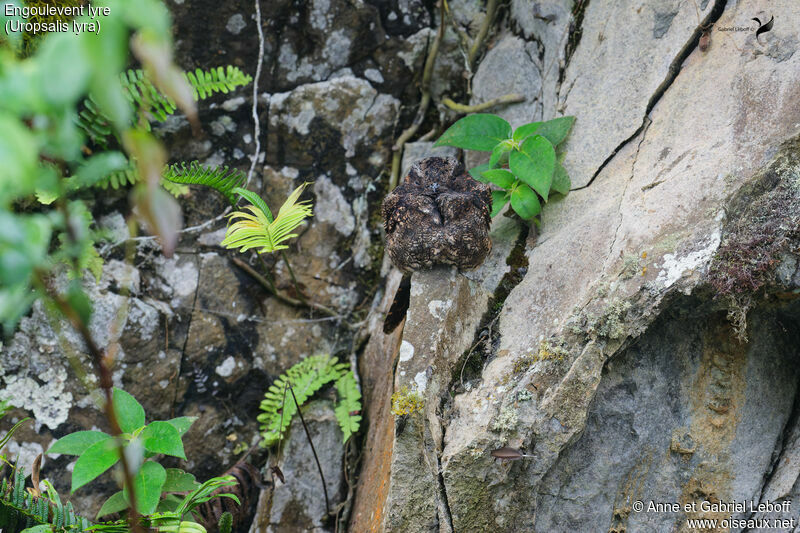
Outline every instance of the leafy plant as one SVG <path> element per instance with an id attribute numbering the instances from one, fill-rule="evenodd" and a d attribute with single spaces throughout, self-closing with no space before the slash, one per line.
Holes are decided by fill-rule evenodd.
<path id="1" fill-rule="evenodd" d="M 220 167 L 209 167 L 201 165 L 198 161 L 192 161 L 187 168 L 186 163 L 174 164 L 164 169 L 163 179 L 170 183 L 188 185 L 201 185 L 213 188 L 225 196 L 230 204 L 234 206 L 238 198 L 233 190 L 243 186 L 245 181 L 244 173 L 236 169 L 230 169 L 226 166 Z"/>
<path id="2" fill-rule="evenodd" d="M 182 441 L 182 437 L 194 421 L 195 417 L 181 417 L 166 421 L 155 421 L 145 425 L 145 411 L 134 397 L 122 390 L 115 388 L 113 392 L 113 407 L 123 434 L 119 437 L 123 442 L 123 447 L 130 461 L 138 457 L 138 461 L 160 454 L 186 459 Z M 120 460 L 116 438 L 101 431 L 79 431 L 61 438 L 52 445 L 47 453 L 78 455 L 72 474 L 72 492 L 100 476 Z M 189 490 L 197 485 L 192 476 L 176 469 L 167 470 L 155 461 L 147 459 L 139 467 L 133 479 L 134 488 L 136 492 L 138 511 L 143 514 L 151 514 L 156 511 L 163 492 L 177 492 Z M 112 496 L 105 503 L 99 516 L 127 508 L 130 499 L 126 488 Z"/>
<path id="3" fill-rule="evenodd" d="M 140 69 L 129 69 L 120 74 L 120 82 L 126 99 L 131 107 L 133 115 L 147 114 L 150 119 L 164 122 L 178 107 L 173 99 L 159 91 L 145 72 Z M 229 65 L 225 67 L 221 66 L 204 71 L 198 68 L 193 72 L 184 72 L 183 76 L 190 86 L 194 100 L 199 101 L 207 98 L 216 93 L 227 93 L 251 82 L 252 78 L 236 67 Z M 111 121 L 99 108 L 96 102 L 91 97 L 86 99 L 79 116 L 78 124 L 94 142 L 107 147 L 107 139 L 113 132 L 109 126 Z M 150 129 L 149 121 L 143 124 L 146 130 Z"/>
<path id="4" fill-rule="evenodd" d="M 530 220 L 541 212 L 541 202 L 546 202 L 553 191 L 564 195 L 568 193 L 571 185 L 570 180 L 556 153 L 556 148 L 567 136 L 575 120 L 573 116 L 561 117 L 543 122 L 535 122 L 523 125 L 513 130 L 508 122 L 494 114 L 473 114 L 460 119 L 444 132 L 434 146 L 452 146 L 471 150 L 491 152 L 489 163 L 472 168 L 469 173 L 476 179 L 485 183 L 492 183 L 500 187 L 502 191 L 492 191 L 492 217 L 496 216 L 509 202 L 516 213 L 525 220 Z"/>
<path id="5" fill-rule="evenodd" d="M 256 419 L 261 423 L 262 439 L 262 446 L 271 446 L 278 442 L 290 424 L 293 416 L 297 413 L 297 405 L 288 397 L 287 386 L 291 386 L 297 399 L 297 404 L 302 405 L 319 390 L 328 383 L 335 382 L 340 401 L 335 408 L 336 417 L 342 430 L 344 442 L 357 431 L 360 425 L 361 396 L 352 372 L 345 363 L 339 363 L 337 358 L 326 355 L 315 355 L 300 361 L 278 377 L 268 389 L 260 405 L 262 412 Z"/>
<path id="6" fill-rule="evenodd" d="M 312 216 L 312 209 L 309 201 L 298 201 L 300 195 L 308 184 L 304 183 L 295 189 L 280 208 L 278 215 L 274 218 L 266 203 L 257 194 L 239 187 L 233 188 L 232 192 L 239 194 L 253 204 L 245 207 L 250 213 L 242 211 L 235 211 L 230 216 L 231 221 L 237 220 L 229 225 L 224 239 L 220 245 L 229 248 L 240 248 L 240 252 L 244 252 L 250 249 L 259 248 L 258 253 L 271 252 L 288 248 L 283 242 L 298 235 L 290 233 L 295 229 L 308 217 Z"/>

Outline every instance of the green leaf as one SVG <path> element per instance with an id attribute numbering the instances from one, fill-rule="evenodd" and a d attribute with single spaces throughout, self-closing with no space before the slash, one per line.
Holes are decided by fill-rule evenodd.
<path id="1" fill-rule="evenodd" d="M 515 177 L 513 173 L 505 169 L 492 169 L 484 172 L 483 176 L 493 183 L 504 189 L 511 189 L 515 181 Z"/>
<path id="2" fill-rule="evenodd" d="M 70 285 L 66 295 L 66 299 L 70 306 L 75 311 L 82 322 L 88 326 L 92 312 L 92 304 L 89 298 L 83 290 L 79 280 L 73 280 Z"/>
<path id="3" fill-rule="evenodd" d="M 495 168 L 499 164 L 503 163 L 503 156 L 512 150 L 514 145 L 512 140 L 505 140 L 495 146 L 490 157 L 489 168 Z"/>
<path id="4" fill-rule="evenodd" d="M 544 122 L 536 131 L 536 133 L 545 137 L 551 142 L 554 147 L 561 143 L 567 136 L 573 125 L 575 120 L 575 116 L 567 116 L 557 118 Z"/>
<path id="5" fill-rule="evenodd" d="M 71 493 L 88 483 L 102 474 L 117 462 L 119 458 L 116 442 L 112 437 L 98 442 L 94 444 L 87 449 L 80 455 L 75 464 L 73 471 Z"/>
<path id="6" fill-rule="evenodd" d="M 472 168 L 468 172 L 472 178 L 483 183 L 487 183 L 487 180 L 482 175 L 483 172 L 489 169 L 489 165 L 488 163 L 482 164 Z"/>
<path id="7" fill-rule="evenodd" d="M 42 39 L 42 43 L 36 54 L 37 64 L 40 70 L 42 92 L 48 102 L 55 107 L 65 106 L 76 102 L 85 92 L 91 75 L 92 67 L 86 55 L 81 39 L 70 32 L 59 34 L 50 34 L 46 39 Z"/>
<path id="8" fill-rule="evenodd" d="M 541 212 L 541 205 L 535 192 L 525 184 L 520 184 L 511 192 L 511 200 L 512 208 L 525 220 L 529 220 Z"/>
<path id="9" fill-rule="evenodd" d="M 122 170 L 128 166 L 128 162 L 126 158 L 121 152 L 114 151 L 100 153 L 94 156 L 81 165 L 76 172 L 75 177 L 69 180 L 73 189 L 92 186 L 115 171 Z"/>
<path id="10" fill-rule="evenodd" d="M 199 417 L 191 417 L 185 416 L 183 417 L 178 417 L 167 421 L 167 423 L 171 424 L 178 432 L 181 438 L 191 426 Z"/>
<path id="11" fill-rule="evenodd" d="M 112 437 L 105 433 L 98 431 L 80 431 L 70 434 L 58 440 L 50 447 L 46 453 L 51 454 L 81 455 L 90 447 L 98 442 L 107 440 Z"/>
<path id="12" fill-rule="evenodd" d="M 530 186 L 546 200 L 551 186 L 556 159 L 555 151 L 551 143 L 544 137 L 540 135 L 533 135 L 525 140 L 519 151 L 513 151 L 510 156 L 509 165 L 511 171 L 523 182 Z"/>
<path id="13" fill-rule="evenodd" d="M 118 419 L 118 422 L 123 432 L 132 433 L 139 429 L 145 425 L 145 413 L 143 408 L 133 396 L 126 392 L 118 388 L 114 388 L 112 399 L 114 410 Z"/>
<path id="14" fill-rule="evenodd" d="M 536 133 L 538 128 L 542 125 L 542 122 L 533 122 L 519 127 L 515 130 L 512 137 L 514 141 L 519 142 L 523 141 L 527 137 Z"/>
<path id="15" fill-rule="evenodd" d="M 556 192 L 564 195 L 568 194 L 571 187 L 571 181 L 566 171 L 561 163 L 556 163 L 551 189 Z"/>
<path id="16" fill-rule="evenodd" d="M 492 199 L 492 210 L 490 215 L 493 219 L 505 206 L 508 203 L 509 199 L 507 191 L 491 191 Z"/>
<path id="17" fill-rule="evenodd" d="M 195 476 L 182 470 L 175 468 L 168 468 L 166 471 L 166 478 L 161 492 L 178 492 L 191 491 L 197 488 L 200 484 L 195 480 Z"/>
<path id="18" fill-rule="evenodd" d="M 482 151 L 491 151 L 499 143 L 509 138 L 512 132 L 511 127 L 507 121 L 493 114 L 474 114 L 462 118 L 446 130 L 434 146 L 453 146 L 466 149 Z"/>
<path id="19" fill-rule="evenodd" d="M 96 516 L 98 519 L 103 516 L 114 513 L 120 512 L 128 508 L 128 503 L 122 491 L 118 491 L 106 500 L 98 512 Z"/>
<path id="20" fill-rule="evenodd" d="M 270 223 L 274 220 L 273 216 L 265 201 L 257 194 L 253 192 L 240 187 L 234 187 L 231 192 L 238 194 L 260 209 L 265 215 Z"/>
<path id="21" fill-rule="evenodd" d="M 186 459 L 186 458 L 180 434 L 177 429 L 168 422 L 156 421 L 145 427 L 139 435 L 146 450 L 155 453 L 160 453 Z"/>
<path id="22" fill-rule="evenodd" d="M 26 528 L 20 531 L 20 533 L 41 533 L 52 532 L 54 529 L 52 525 L 48 524 L 42 524 Z"/>
<path id="23" fill-rule="evenodd" d="M 166 471 L 159 463 L 152 461 L 146 461 L 139 470 L 133 480 L 133 484 L 135 492 L 137 508 L 138 512 L 145 515 L 151 514 L 155 511 L 159 501 L 164 483 L 166 479 Z M 129 491 L 126 486 L 123 490 L 123 494 L 126 500 L 130 501 Z"/>

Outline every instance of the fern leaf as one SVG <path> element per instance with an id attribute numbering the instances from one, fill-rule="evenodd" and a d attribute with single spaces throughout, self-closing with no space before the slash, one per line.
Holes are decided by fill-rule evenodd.
<path id="1" fill-rule="evenodd" d="M 186 72 L 185 76 L 192 88 L 195 100 L 204 99 L 210 96 L 216 92 L 227 93 L 233 90 L 237 87 L 249 84 L 252 80 L 251 76 L 244 74 L 239 68 L 228 65 L 226 70 L 221 66 L 205 71 L 197 69 L 193 72 Z"/>
<path id="2" fill-rule="evenodd" d="M 306 218 L 312 216 L 312 209 L 309 201 L 298 202 L 299 197 L 303 190 L 308 184 L 304 183 L 293 191 L 280 209 L 277 216 L 274 220 L 270 220 L 269 210 L 251 205 L 244 208 L 251 212 L 237 211 L 230 215 L 230 219 L 233 223 L 229 225 L 221 245 L 228 248 L 239 248 L 241 252 L 256 248 L 261 248 L 258 253 L 271 252 L 288 248 L 283 242 L 298 235 L 292 233 Z"/>
<path id="3" fill-rule="evenodd" d="M 342 377 L 337 380 L 335 384 L 339 398 L 339 402 L 335 409 L 335 415 L 342 431 L 343 435 L 343 442 L 347 442 L 350 436 L 358 432 L 362 417 L 360 413 L 362 408 L 361 401 L 361 394 L 352 371 L 347 371 Z"/>
<path id="4" fill-rule="evenodd" d="M 289 426 L 297 408 L 288 391 L 284 394 L 287 384 L 291 384 L 299 405 L 303 405 L 316 391 L 326 384 L 339 379 L 347 370 L 346 365 L 339 363 L 337 358 L 326 355 L 315 355 L 307 358 L 296 364 L 276 379 L 267 391 L 261 403 L 260 408 L 263 412 L 256 418 L 261 424 L 263 441 L 262 446 L 271 446 L 277 442 Z"/>
<path id="5" fill-rule="evenodd" d="M 231 169 L 227 166 L 217 167 L 209 167 L 203 166 L 197 161 L 192 161 L 188 167 L 183 163 L 170 166 L 164 170 L 163 176 L 165 180 L 173 183 L 189 185 L 203 185 L 213 188 L 225 196 L 233 206 L 237 202 L 237 196 L 233 192 L 234 188 L 241 187 L 245 180 L 245 174 L 237 169 Z"/>
<path id="6" fill-rule="evenodd" d="M 136 111 L 136 115 L 146 111 L 152 119 L 163 122 L 176 111 L 177 106 L 171 98 L 159 92 L 141 69 L 130 69 L 120 74 L 120 79 L 126 98 Z M 239 68 L 229 65 L 225 68 L 220 66 L 206 71 L 198 69 L 194 72 L 185 72 L 184 75 L 191 86 L 195 100 L 204 99 L 218 92 L 227 93 L 240 86 L 248 85 L 252 80 L 252 76 L 244 74 Z M 104 148 L 108 148 L 108 139 L 113 133 L 110 120 L 99 109 L 91 97 L 86 99 L 78 117 L 78 125 L 85 132 L 92 142 Z M 144 128 L 150 130 L 149 122 L 145 121 Z"/>

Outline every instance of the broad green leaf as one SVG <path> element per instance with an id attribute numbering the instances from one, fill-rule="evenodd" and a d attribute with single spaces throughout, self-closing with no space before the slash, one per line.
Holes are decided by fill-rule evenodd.
<path id="1" fill-rule="evenodd" d="M 512 137 L 514 141 L 519 142 L 523 141 L 527 137 L 536 133 L 539 126 L 541 126 L 542 122 L 533 122 L 519 127 L 515 130 Z"/>
<path id="2" fill-rule="evenodd" d="M 89 447 L 78 457 L 73 470 L 71 491 L 73 492 L 101 475 L 119 460 L 119 456 L 115 439 L 109 438 L 98 442 Z"/>
<path id="3" fill-rule="evenodd" d="M 65 33 L 51 33 L 44 39 L 36 54 L 37 64 L 40 69 L 39 73 L 42 92 L 48 103 L 55 107 L 67 106 L 76 103 L 84 94 L 88 85 L 92 69 L 82 44 L 82 39 L 69 32 Z"/>
<path id="4" fill-rule="evenodd" d="M 146 450 L 155 453 L 160 453 L 186 459 L 183 446 L 180 435 L 177 429 L 168 422 L 158 421 L 153 422 L 143 429 L 139 436 L 143 443 Z"/>
<path id="5" fill-rule="evenodd" d="M 567 136 L 575 120 L 575 116 L 566 116 L 553 119 L 542 123 L 540 127 L 536 131 L 536 133 L 545 137 L 551 142 L 554 147 L 561 143 Z"/>
<path id="6" fill-rule="evenodd" d="M 109 514 L 120 512 L 128 508 L 128 503 L 122 491 L 118 491 L 106 500 L 95 517 L 99 519 L 99 518 Z"/>
<path id="7" fill-rule="evenodd" d="M 495 146 L 490 157 L 489 168 L 494 168 L 503 162 L 503 156 L 509 152 L 513 149 L 513 141 L 507 140 L 502 142 Z"/>
<path id="8" fill-rule="evenodd" d="M 571 187 L 571 181 L 566 171 L 561 163 L 556 163 L 551 189 L 556 192 L 564 195 L 568 194 Z"/>
<path id="9" fill-rule="evenodd" d="M 445 131 L 434 146 L 453 146 L 466 149 L 482 151 L 490 151 L 499 143 L 509 138 L 512 132 L 511 127 L 507 121 L 493 114 L 474 114 L 462 118 Z"/>
<path id="10" fill-rule="evenodd" d="M 37 182 L 38 152 L 38 143 L 28 128 L 23 125 L 16 119 L 4 113 L 0 113 L 0 206 L 7 206 L 19 196 L 30 194 L 39 186 Z"/>
<path id="11" fill-rule="evenodd" d="M 179 417 L 166 421 L 170 424 L 176 429 L 181 437 L 182 437 L 191 426 L 198 417 L 189 417 L 185 416 L 183 417 Z"/>
<path id="12" fill-rule="evenodd" d="M 197 488 L 200 484 L 195 480 L 195 476 L 176 468 L 168 468 L 166 471 L 166 478 L 161 492 L 178 492 L 191 491 Z"/>
<path id="13" fill-rule="evenodd" d="M 541 205 L 535 192 L 525 184 L 520 184 L 511 192 L 511 200 L 512 208 L 525 220 L 529 220 L 541 212 Z"/>
<path id="14" fill-rule="evenodd" d="M 504 189 L 511 189 L 515 181 L 515 176 L 509 171 L 505 169 L 492 169 L 484 172 L 483 175 L 486 179 Z"/>
<path id="15" fill-rule="evenodd" d="M 134 477 L 133 484 L 136 497 L 137 510 L 142 514 L 151 514 L 156 511 L 166 477 L 166 471 L 159 463 L 152 461 L 147 461 L 142 466 Z M 123 490 L 123 495 L 126 500 L 130 501 L 130 496 L 127 486 Z"/>
<path id="16" fill-rule="evenodd" d="M 183 498 L 178 496 L 174 494 L 166 494 L 161 500 L 156 510 L 158 512 L 170 512 L 176 510 L 183 500 Z"/>
<path id="17" fill-rule="evenodd" d="M 114 387 L 112 399 L 114 410 L 118 419 L 118 422 L 123 432 L 132 433 L 139 429 L 145 425 L 145 413 L 143 408 L 133 396 L 126 392 Z"/>
<path id="18" fill-rule="evenodd" d="M 482 175 L 483 172 L 489 169 L 489 165 L 488 163 L 482 164 L 472 168 L 468 172 L 472 178 L 483 183 L 487 183 L 487 180 Z"/>
<path id="19" fill-rule="evenodd" d="M 11 287 L 19 283 L 27 283 L 34 269 L 39 266 L 45 261 L 52 234 L 52 219 L 40 214 L 27 215 L 13 214 L 0 209 L 0 266 L 0 286 Z"/>
<path id="20" fill-rule="evenodd" d="M 49 524 L 42 524 L 30 527 L 21 530 L 20 533 L 48 533 L 54 530 L 53 526 Z"/>
<path id="21" fill-rule="evenodd" d="M 507 191 L 491 191 L 492 199 L 492 210 L 490 215 L 493 219 L 505 206 L 508 203 L 509 199 Z"/>
<path id="22" fill-rule="evenodd" d="M 525 140 L 519 151 L 513 151 L 510 156 L 509 163 L 510 170 L 521 180 L 541 195 L 546 201 L 551 186 L 556 159 L 555 151 L 551 143 L 544 137 L 540 135 L 533 135 Z"/>
<path id="23" fill-rule="evenodd" d="M 53 454 L 81 455 L 91 446 L 99 442 L 107 440 L 112 437 L 108 434 L 98 431 L 80 431 L 70 434 L 58 440 L 50 447 L 46 453 Z"/>

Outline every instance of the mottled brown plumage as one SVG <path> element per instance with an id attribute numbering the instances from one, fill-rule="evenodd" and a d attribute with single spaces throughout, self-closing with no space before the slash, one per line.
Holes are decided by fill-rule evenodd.
<path id="1" fill-rule="evenodd" d="M 386 249 L 392 262 L 401 270 L 406 272 L 430 268 L 436 264 L 452 264 L 464 269 L 474 268 L 480 265 L 491 250 L 491 240 L 489 236 L 491 201 L 490 187 L 471 178 L 455 158 L 430 157 L 413 164 L 403 183 L 394 189 L 385 199 L 382 206 L 382 212 L 386 234 Z"/>

